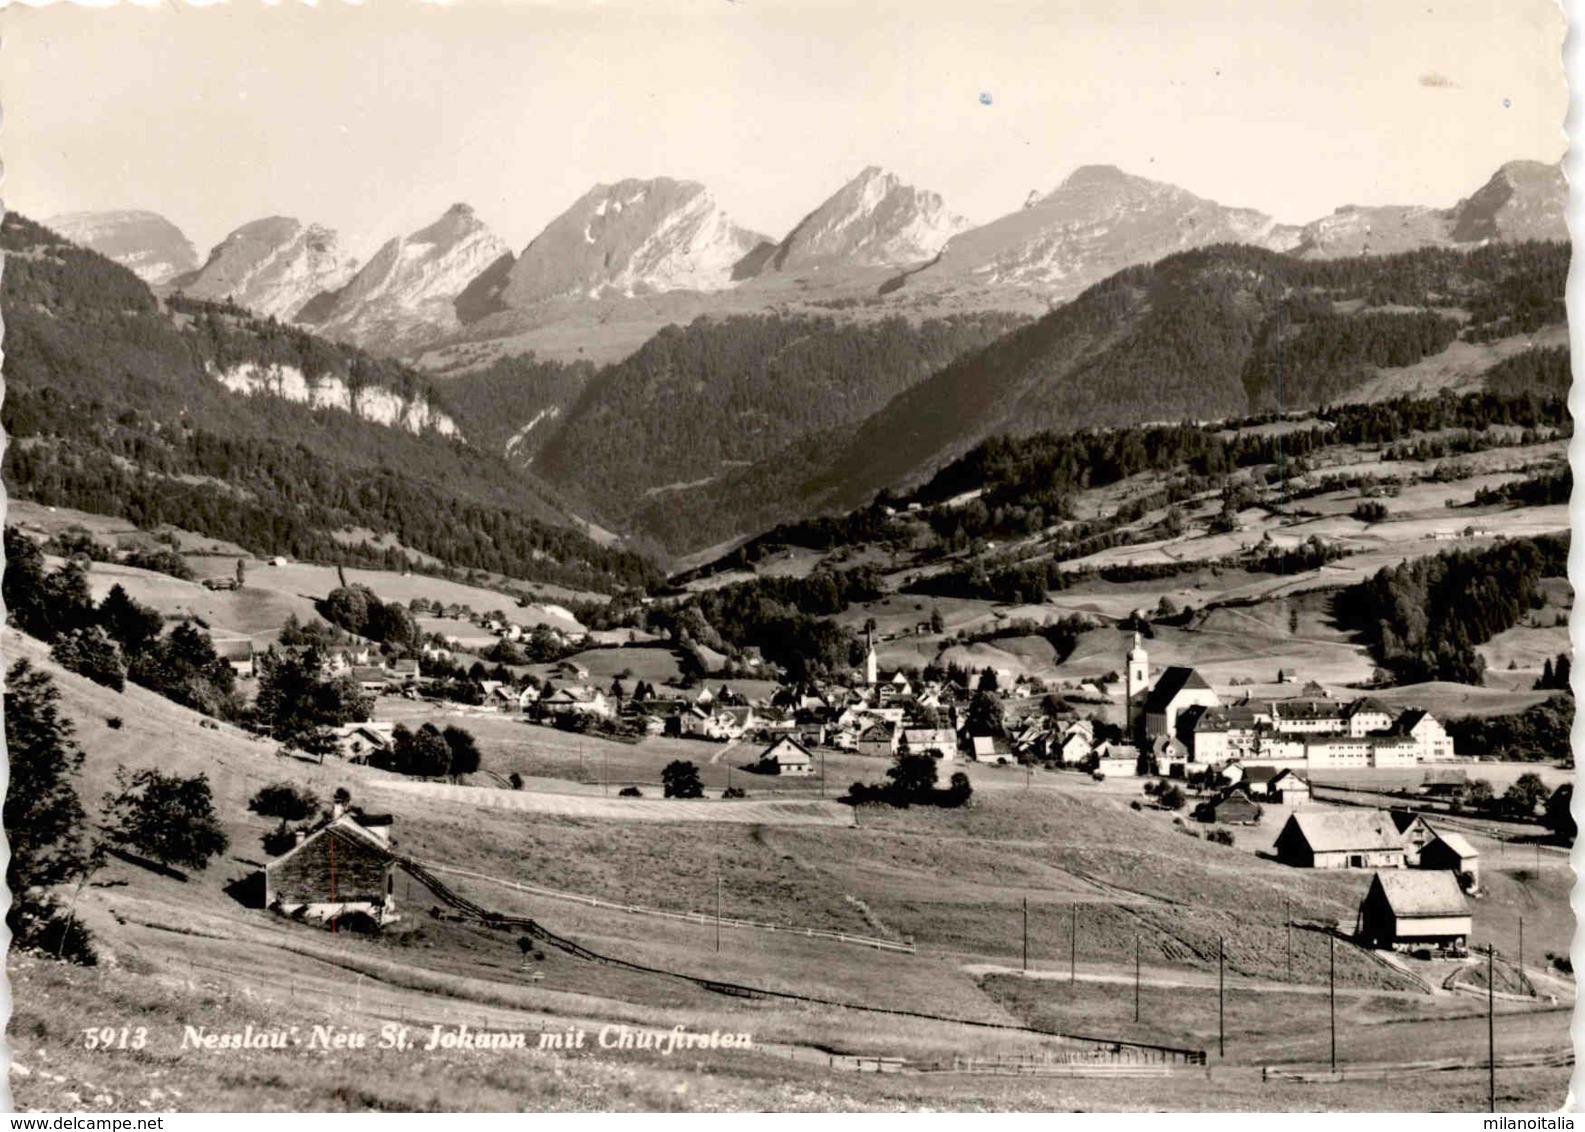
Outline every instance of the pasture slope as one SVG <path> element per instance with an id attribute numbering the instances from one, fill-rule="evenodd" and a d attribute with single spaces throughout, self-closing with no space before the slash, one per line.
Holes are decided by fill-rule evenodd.
<path id="1" fill-rule="evenodd" d="M 417 793 L 368 768 L 285 759 L 233 727 L 200 728 L 199 717 L 134 687 L 119 695 L 58 669 L 39 643 L 5 633 L 7 660 L 26 657 L 54 675 L 88 758 L 78 787 L 92 815 L 118 764 L 209 775 L 231 850 L 185 881 L 114 860 L 82 893 L 79 908 L 105 959 L 88 971 L 14 955 L 13 1087 L 18 1107 L 444 1108 L 465 1097 L 482 1107 L 870 1108 L 1478 1108 L 1485 1077 L 1475 1068 L 1385 1082 L 1262 1082 L 1261 1065 L 1309 1060 L 1325 1032 L 1325 997 L 1263 990 L 1286 979 L 1286 921 L 1292 900 L 1295 981 L 1317 985 L 1326 978 L 1326 926 L 1351 917 L 1365 878 L 1302 873 L 1176 831 L 1165 814 L 1140 813 L 1046 775 L 1035 789 L 982 791 L 967 810 L 865 811 L 856 826 L 622 819 L 518 812 Z M 285 779 L 312 786 L 323 798 L 344 785 L 358 802 L 393 812 L 399 852 L 423 862 L 659 910 L 713 912 L 718 891 L 724 917 L 912 941 L 916 954 L 883 953 L 839 941 L 727 926 L 643 916 L 452 876 L 460 893 L 505 915 L 525 916 L 590 950 L 660 971 L 881 1009 L 926 1009 L 937 1021 L 713 993 L 696 982 L 597 963 L 550 947 L 519 949 L 517 934 L 430 914 L 436 902 L 415 884 L 402 890 L 400 927 L 377 939 L 330 934 L 237 904 L 226 887 L 264 860 L 258 839 L 273 823 L 248 813 L 245 800 L 263 783 Z M 179 1050 L 184 1024 L 237 1028 L 326 1023 L 371 1032 L 389 1020 L 426 1034 L 433 1023 L 553 1031 L 589 1024 L 752 1032 L 757 1049 L 663 1054 L 592 1049 L 528 1055 L 360 1050 L 333 1056 L 289 1048 L 258 1056 Z M 1202 992 L 1175 986 L 1214 978 L 1219 941 L 1250 1020 L 1209 1068 L 1162 1079 L 1010 1078 L 953 1073 L 855 1074 L 853 1057 L 905 1058 L 913 1067 L 1060 1054 L 1062 1041 L 1023 1031 L 968 1028 L 947 1018 L 1205 1047 L 1215 1013 Z M 1452 1048 L 1473 1024 L 1467 997 L 1429 994 L 1346 943 L 1337 948 L 1352 1062 L 1414 1059 L 1425 1034 Z M 1552 1108 L 1563 1101 L 1567 1069 L 1511 1067 L 1501 1076 L 1508 1108 Z M 76 1028 L 108 1019 L 151 1027 L 151 1047 L 135 1058 L 82 1051 Z M 1501 1040 L 1529 1046 L 1567 1041 L 1555 1017 L 1511 1002 L 1499 1022 Z M 1030 902 L 1030 967 L 1061 972 L 1076 935 L 1078 983 L 987 972 L 1021 966 L 1023 900 Z M 1151 979 L 1144 1019 L 1137 1027 L 1113 977 L 1131 972 L 1136 945 Z M 1280 1008 L 1284 1026 L 1253 1022 Z"/>

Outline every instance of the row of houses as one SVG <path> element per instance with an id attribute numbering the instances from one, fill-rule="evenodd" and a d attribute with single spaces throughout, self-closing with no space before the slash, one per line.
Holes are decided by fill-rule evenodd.
<path id="1" fill-rule="evenodd" d="M 1423 763 L 1447 763 L 1457 758 L 1453 742 L 1440 720 L 1421 708 L 1396 711 L 1375 697 L 1361 697 L 1346 702 L 1323 696 L 1285 700 L 1256 700 L 1249 696 L 1227 705 L 1201 674 L 1191 667 L 1168 666 L 1152 684 L 1147 653 L 1137 633 L 1125 659 L 1128 729 L 1135 746 L 1156 756 L 1162 772 L 1191 763 L 1215 767 L 1232 762 L 1310 770 L 1414 767 Z"/>

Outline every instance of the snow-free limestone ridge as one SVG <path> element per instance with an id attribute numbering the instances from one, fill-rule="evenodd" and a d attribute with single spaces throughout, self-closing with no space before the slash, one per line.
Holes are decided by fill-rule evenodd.
<path id="1" fill-rule="evenodd" d="M 768 271 L 812 271 L 841 266 L 902 266 L 931 260 L 954 235 L 970 229 L 970 222 L 949 212 L 938 194 L 903 184 L 895 174 L 870 165 L 803 219 L 773 250 L 758 248 L 739 264 L 734 274 L 742 279 Z"/>
<path id="2" fill-rule="evenodd" d="M 499 293 L 500 306 L 522 308 L 557 299 L 630 297 L 678 290 L 709 292 L 731 287 L 733 266 L 766 238 L 736 225 L 702 184 L 663 177 L 597 185 L 545 228 L 515 260 Z"/>
<path id="3" fill-rule="evenodd" d="M 322 292 L 337 290 L 350 280 L 357 267 L 355 259 L 342 253 L 336 232 L 316 224 L 307 225 L 294 218 L 276 216 L 257 220 L 237 228 L 212 250 L 206 262 L 197 272 L 168 281 L 189 296 L 214 301 L 230 300 L 260 316 L 291 320 L 309 300 Z"/>
<path id="4" fill-rule="evenodd" d="M 1532 161 L 1515 161 L 1505 164 L 1475 193 L 1446 210 L 1423 206 L 1346 206 L 1304 227 L 1295 253 L 1307 258 L 1335 258 L 1363 255 L 1385 255 L 1427 246 L 1469 246 L 1493 241 L 1568 240 L 1565 215 L 1568 196 L 1567 184 L 1561 166 Z"/>
<path id="5" fill-rule="evenodd" d="M 1126 267 L 1157 260 L 1176 252 L 1229 241 L 1284 251 L 1298 242 L 1298 230 L 1253 209 L 1231 208 L 1197 196 L 1176 186 L 1129 174 L 1109 164 L 1079 167 L 1051 193 L 1031 193 L 1020 210 L 955 236 L 943 247 L 939 262 L 905 281 L 908 290 L 974 290 L 1023 294 L 1029 299 L 1049 304 L 1070 299 L 1094 283 Z"/>
<path id="6" fill-rule="evenodd" d="M 458 297 L 484 270 L 509 252 L 506 245 L 475 214 L 470 206 L 460 203 L 452 206 L 437 221 L 410 235 L 388 240 L 342 289 L 316 295 L 296 313 L 296 320 L 330 337 L 387 352 L 398 352 L 425 344 L 460 327 L 455 305 Z"/>
<path id="7" fill-rule="evenodd" d="M 71 241 L 101 254 L 134 272 L 146 283 L 156 287 L 199 268 L 199 259 L 195 247 L 176 225 L 157 213 L 139 210 L 81 212 L 58 215 L 44 221 L 45 226 Z"/>

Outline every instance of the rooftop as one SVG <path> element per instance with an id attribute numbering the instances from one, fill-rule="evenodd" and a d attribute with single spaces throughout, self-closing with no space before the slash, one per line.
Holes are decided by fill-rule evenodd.
<path id="1" fill-rule="evenodd" d="M 1380 887 L 1395 916 L 1460 916 L 1469 914 L 1469 905 L 1454 874 L 1450 871 L 1432 870 L 1395 870 L 1375 873 L 1371 887 Z"/>

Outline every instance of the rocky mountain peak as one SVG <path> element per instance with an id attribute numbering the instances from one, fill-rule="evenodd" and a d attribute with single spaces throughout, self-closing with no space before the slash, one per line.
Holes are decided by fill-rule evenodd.
<path id="1" fill-rule="evenodd" d="M 459 325 L 453 303 L 470 283 L 509 250 L 466 204 L 453 205 L 436 221 L 410 235 L 389 240 L 342 289 L 319 294 L 302 306 L 295 317 L 328 335 L 381 351 L 398 350 L 422 345 Z"/>
<path id="2" fill-rule="evenodd" d="M 295 218 L 278 216 L 258 219 L 236 229 L 212 250 L 206 262 L 196 273 L 170 281 L 194 297 L 216 300 L 230 299 L 262 316 L 290 318 L 315 295 L 344 286 L 357 267 L 355 259 L 342 253 L 336 232 L 322 225 L 304 224 Z"/>
<path id="3" fill-rule="evenodd" d="M 522 307 L 557 298 L 627 297 L 676 290 L 713 291 L 731 286 L 733 265 L 766 238 L 735 225 L 703 184 L 663 177 L 596 185 L 544 229 L 514 262 L 500 299 L 507 306 Z"/>
<path id="4" fill-rule="evenodd" d="M 157 213 L 140 210 L 120 210 L 100 212 L 80 212 L 55 216 L 45 221 L 45 225 L 70 240 L 100 253 L 131 270 L 147 283 L 157 286 L 196 269 L 200 265 L 196 249 L 176 225 Z"/>
<path id="5" fill-rule="evenodd" d="M 967 221 L 948 212 L 939 194 L 905 185 L 896 175 L 876 166 L 868 166 L 795 226 L 764 264 L 770 270 L 813 270 L 837 266 L 891 266 L 922 262 L 935 256 L 952 236 L 970 227 Z"/>

